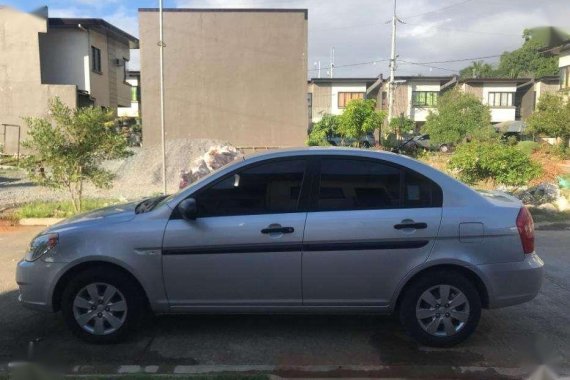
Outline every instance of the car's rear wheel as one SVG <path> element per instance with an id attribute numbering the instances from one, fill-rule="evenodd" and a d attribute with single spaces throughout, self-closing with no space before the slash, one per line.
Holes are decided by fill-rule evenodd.
<path id="1" fill-rule="evenodd" d="M 400 318 L 404 327 L 411 336 L 419 342 L 428 346 L 445 347 L 457 344 L 468 338 L 475 330 L 479 321 L 481 312 L 481 303 L 480 296 L 475 285 L 461 273 L 445 271 L 434 271 L 423 276 L 414 282 L 405 290 L 400 307 Z"/>
<path id="2" fill-rule="evenodd" d="M 62 313 L 67 324 L 75 335 L 91 343 L 114 343 L 123 339 L 132 329 L 138 325 L 144 313 L 144 299 L 136 283 L 122 273 L 108 268 L 95 268 L 80 273 L 71 279 L 64 291 L 62 298 Z"/>

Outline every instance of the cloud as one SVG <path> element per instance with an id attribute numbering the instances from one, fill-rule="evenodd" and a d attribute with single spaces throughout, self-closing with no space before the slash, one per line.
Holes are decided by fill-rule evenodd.
<path id="1" fill-rule="evenodd" d="M 566 0 L 537 1 L 533 0 L 437 0 L 399 0 L 397 16 L 406 24 L 398 24 L 397 52 L 400 60 L 397 75 L 431 74 L 436 75 L 452 74 L 471 62 L 462 62 L 425 65 L 410 64 L 403 61 L 419 63 L 479 57 L 499 54 L 504 51 L 518 48 L 522 42 L 521 36 L 523 29 L 540 25 L 552 25 L 569 29 L 570 9 Z M 389 73 L 386 59 L 390 56 L 391 30 L 390 21 L 392 13 L 392 1 L 384 0 L 170 0 L 169 6 L 197 8 L 307 8 L 309 13 L 309 75 L 317 76 L 312 63 L 320 61 L 324 72 L 329 64 L 330 50 L 335 46 L 335 76 L 375 76 Z M 130 5 L 114 0 L 74 0 L 74 6 L 58 11 L 71 17 L 92 14 L 101 17 L 134 35 L 138 35 L 136 4 L 131 0 Z M 369 61 L 381 61 L 374 65 L 350 65 Z M 101 7 L 101 3 L 112 6 Z M 486 61 L 494 62 L 497 58 Z"/>

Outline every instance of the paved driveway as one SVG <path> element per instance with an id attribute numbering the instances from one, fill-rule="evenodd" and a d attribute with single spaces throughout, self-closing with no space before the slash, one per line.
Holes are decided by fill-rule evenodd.
<path id="1" fill-rule="evenodd" d="M 395 318 L 371 316 L 203 316 L 161 317 L 150 323 L 133 339 L 127 343 L 111 346 L 87 345 L 71 336 L 59 315 L 39 314 L 18 306 L 14 270 L 30 239 L 40 229 L 30 228 L 13 231 L 0 231 L 0 365 L 25 358 L 29 342 L 36 339 L 35 351 L 37 358 L 62 365 L 84 372 L 138 371 L 179 372 L 205 370 L 210 367 L 232 369 L 266 369 L 277 373 L 279 368 L 290 369 L 281 374 L 299 375 L 311 370 L 313 374 L 345 376 L 366 374 L 436 376 L 460 372 L 469 373 L 475 378 L 520 374 L 520 365 L 536 360 L 535 347 L 557 362 L 562 373 L 570 374 L 570 231 L 539 231 L 537 238 L 537 248 L 546 263 L 546 278 L 541 294 L 531 303 L 504 309 L 484 312 L 477 332 L 469 341 L 453 349 L 432 349 L 419 346 L 404 335 Z M 493 367 L 485 372 L 478 372 L 484 367 Z"/>

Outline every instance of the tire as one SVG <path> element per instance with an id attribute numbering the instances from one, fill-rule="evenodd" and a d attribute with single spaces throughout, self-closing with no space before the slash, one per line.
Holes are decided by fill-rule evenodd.
<path id="1" fill-rule="evenodd" d="M 449 146 L 445 144 L 444 144 L 440 146 L 439 151 L 443 153 L 448 153 L 449 151 Z"/>
<path id="2" fill-rule="evenodd" d="M 409 335 L 421 344 L 434 347 L 449 347 L 460 343 L 467 339 L 476 329 L 481 315 L 481 299 L 476 287 L 470 280 L 460 273 L 447 270 L 429 272 L 416 280 L 407 287 L 402 295 L 399 312 L 402 325 Z M 449 289 L 447 298 L 445 297 L 446 289 Z M 446 298 L 448 302 L 441 304 Z M 454 301 L 458 304 L 453 306 Z"/>
<path id="3" fill-rule="evenodd" d="M 361 147 L 365 149 L 369 149 L 371 146 L 371 144 L 367 141 L 362 141 L 361 146 Z"/>
<path id="4" fill-rule="evenodd" d="M 125 339 L 130 332 L 139 326 L 146 309 L 144 295 L 138 284 L 118 270 L 101 267 L 97 267 L 81 272 L 71 279 L 64 290 L 62 297 L 62 313 L 66 323 L 74 335 L 90 343 L 101 344 L 117 343 Z M 80 324 L 80 320 L 86 323 Z"/>

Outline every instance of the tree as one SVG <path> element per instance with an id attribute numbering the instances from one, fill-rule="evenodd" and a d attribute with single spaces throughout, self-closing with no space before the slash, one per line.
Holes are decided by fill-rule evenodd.
<path id="1" fill-rule="evenodd" d="M 328 137 L 338 134 L 339 117 L 334 115 L 329 114 L 325 114 L 320 121 L 314 124 L 311 130 L 307 141 L 307 145 L 312 146 L 325 146 L 330 145 Z"/>
<path id="2" fill-rule="evenodd" d="M 460 71 L 460 75 L 462 79 L 495 77 L 506 78 L 520 78 L 527 77 L 538 78 L 551 75 L 558 75 L 558 58 L 553 56 L 551 57 L 545 55 L 541 50 L 545 47 L 544 42 L 537 38 L 533 38 L 532 30 L 523 30 L 523 37 L 525 40 L 520 48 L 512 51 L 507 51 L 502 54 L 496 69 L 491 65 L 480 61 L 474 62 L 469 66 Z"/>
<path id="3" fill-rule="evenodd" d="M 32 179 L 41 185 L 67 190 L 76 212 L 81 211 L 81 205 L 84 182 L 90 182 L 100 188 L 110 187 L 113 177 L 112 173 L 102 168 L 101 164 L 106 160 L 125 157 L 131 154 L 127 149 L 126 139 L 116 131 L 113 121 L 113 114 L 110 110 L 94 107 L 72 109 L 61 102 L 59 98 L 50 100 L 50 117 L 26 118 L 25 120 L 29 127 L 28 138 L 22 143 L 32 154 L 25 159 L 25 164 L 29 171 Z"/>
<path id="4" fill-rule="evenodd" d="M 458 89 L 454 89 L 440 96 L 435 111 L 430 112 L 422 129 L 422 133 L 429 134 L 431 142 L 438 144 L 456 144 L 467 138 L 476 138 L 480 139 L 487 138 L 493 135 L 490 110 L 487 105 L 483 105 L 477 97 L 471 94 L 465 94 Z"/>
<path id="5" fill-rule="evenodd" d="M 537 109 L 526 121 L 528 133 L 533 133 L 561 139 L 561 146 L 565 149 L 570 138 L 570 102 L 566 101 L 560 94 L 554 93 L 546 93 L 541 96 L 537 105 Z"/>
<path id="6" fill-rule="evenodd" d="M 538 78 L 551 75 L 558 75 L 558 58 L 553 56 L 549 57 L 545 56 L 540 50 L 544 46 L 537 40 L 530 38 L 527 30 L 525 30 L 523 35 L 526 39 L 521 48 L 515 50 L 511 52 L 506 52 L 501 55 L 499 64 L 497 70 L 501 77 L 513 78 L 530 77 Z"/>
<path id="7" fill-rule="evenodd" d="M 384 111 L 377 111 L 375 108 L 375 101 L 371 99 L 357 99 L 349 102 L 346 107 L 343 114 L 339 117 L 340 121 L 338 128 L 339 133 L 342 137 L 354 139 L 359 141 L 368 134 L 373 132 L 377 129 L 381 128 L 385 115 Z"/>
<path id="8" fill-rule="evenodd" d="M 400 135 L 412 132 L 415 130 L 416 124 L 413 119 L 406 117 L 403 114 L 399 117 L 395 117 L 391 119 L 389 124 L 390 132 L 396 133 Z"/>
<path id="9" fill-rule="evenodd" d="M 491 64 L 486 63 L 480 60 L 481 61 L 474 61 L 470 66 L 466 67 L 460 71 L 460 75 L 461 79 L 480 78 L 487 78 L 491 77 L 496 76 L 496 72 Z"/>

